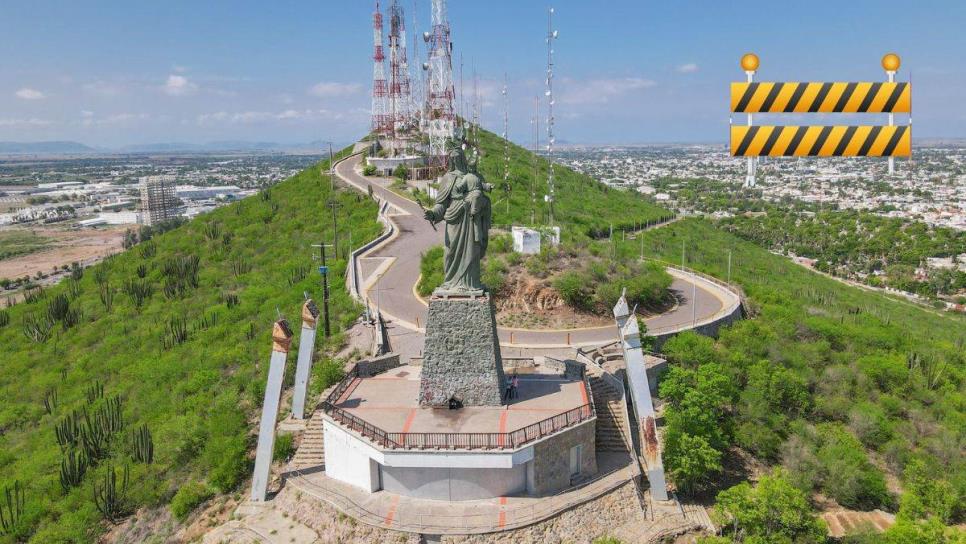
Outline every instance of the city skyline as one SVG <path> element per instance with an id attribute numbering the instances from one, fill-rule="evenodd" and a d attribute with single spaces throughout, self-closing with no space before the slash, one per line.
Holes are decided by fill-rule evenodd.
<path id="1" fill-rule="evenodd" d="M 197 143 L 221 140 L 272 141 L 290 144 L 326 139 L 348 142 L 368 131 L 371 76 L 371 2 L 356 2 L 332 11 L 332 3 L 289 2 L 282 6 L 217 2 L 204 5 L 176 2 L 153 6 L 103 1 L 83 4 L 48 0 L 39 4 L 8 6 L 0 27 L 7 38 L 0 47 L 6 66 L 0 78 L 0 141 L 70 140 L 105 147 L 176 141 Z M 808 13 L 778 4 L 762 12 L 760 2 L 696 2 L 686 6 L 618 1 L 603 9 L 585 3 L 556 1 L 557 121 L 558 142 L 624 144 L 727 141 L 727 83 L 744 78 L 737 64 L 742 53 L 754 50 L 761 58 L 760 80 L 884 80 L 879 58 L 891 50 L 904 58 L 898 78 L 914 82 L 916 139 L 965 137 L 966 106 L 957 101 L 966 78 L 963 60 L 954 57 L 966 44 L 956 25 L 966 14 L 966 6 L 926 1 L 913 6 L 894 2 L 839 4 L 820 2 Z M 510 138 L 528 145 L 534 97 L 542 97 L 545 63 L 546 3 L 495 2 L 451 4 L 457 82 L 462 67 L 464 97 L 473 102 L 474 74 L 478 74 L 483 126 L 502 130 L 502 104 L 499 95 L 506 72 L 511 102 Z M 402 1 L 411 22 L 410 36 L 429 27 L 429 2 Z M 818 123 L 849 122 L 849 116 L 821 118 Z M 420 39 L 412 56 L 424 60 L 425 48 Z M 779 122 L 796 123 L 795 116 L 784 116 Z M 539 115 L 546 117 L 546 104 L 541 100 Z"/>

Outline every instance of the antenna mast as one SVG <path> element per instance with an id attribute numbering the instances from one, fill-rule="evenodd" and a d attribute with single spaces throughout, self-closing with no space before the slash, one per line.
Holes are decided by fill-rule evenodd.
<path id="1" fill-rule="evenodd" d="M 453 104 L 455 93 L 453 85 L 452 60 L 452 45 L 446 5 L 446 0 L 432 0 L 432 30 L 423 34 L 424 40 L 429 44 L 429 61 L 423 66 L 429 73 L 426 95 L 427 129 L 430 141 L 430 165 L 442 167 L 447 167 L 446 141 L 455 135 L 455 118 Z"/>
<path id="2" fill-rule="evenodd" d="M 385 74 L 384 62 L 385 58 L 383 48 L 383 23 L 379 0 L 376 0 L 373 16 L 374 31 L 373 80 L 371 124 L 372 131 L 377 136 L 385 136 L 391 127 L 386 110 L 386 100 L 388 89 Z"/>
<path id="3" fill-rule="evenodd" d="M 554 8 L 550 7 L 548 14 L 548 21 L 547 48 L 548 58 L 547 62 L 546 93 L 548 104 L 547 133 L 547 150 L 549 167 L 548 172 L 548 193 L 546 197 L 548 208 L 549 225 L 554 226 L 554 217 L 553 213 L 554 207 L 555 186 L 553 156 L 553 147 L 555 142 L 553 129 L 554 125 L 553 108 L 554 104 L 553 89 L 553 44 L 559 33 L 553 29 L 553 21 Z"/>
<path id="4" fill-rule="evenodd" d="M 508 133 L 508 119 L 509 101 L 507 81 L 507 76 L 505 72 L 504 79 L 504 85 L 502 90 L 504 111 L 503 127 L 504 149 L 504 174 L 503 185 L 504 197 L 506 200 L 506 209 L 509 218 L 510 196 L 510 186 L 509 179 L 510 159 Z"/>

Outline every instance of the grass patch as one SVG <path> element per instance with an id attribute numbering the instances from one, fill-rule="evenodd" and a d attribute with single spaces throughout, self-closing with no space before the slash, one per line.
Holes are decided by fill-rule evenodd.
<path id="1" fill-rule="evenodd" d="M 22 230 L 9 230 L 4 232 L 0 232 L 0 260 L 2 260 L 25 255 L 40 251 L 50 247 L 52 240 L 46 237 L 38 235 L 30 231 Z"/>

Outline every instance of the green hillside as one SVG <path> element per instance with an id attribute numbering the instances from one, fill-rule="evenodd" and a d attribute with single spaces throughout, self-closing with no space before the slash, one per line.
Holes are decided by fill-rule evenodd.
<path id="1" fill-rule="evenodd" d="M 929 519 L 939 524 L 963 523 L 966 509 L 966 457 L 962 456 L 966 428 L 966 317 L 934 312 L 900 300 L 848 286 L 808 270 L 700 220 L 685 220 L 646 233 L 644 246 L 648 257 L 680 263 L 683 242 L 688 265 L 721 278 L 728 277 L 730 251 L 732 279 L 746 292 L 753 316 L 723 331 L 718 341 L 686 334 L 668 342 L 664 349 L 673 366 L 660 391 L 669 405 L 665 413 L 666 466 L 680 489 L 698 494 L 720 490 L 720 472 L 732 456 L 730 448 L 737 445 L 766 463 L 784 465 L 791 481 L 804 490 L 819 492 L 848 508 L 898 510 L 903 522 L 895 534 L 919 534 L 915 520 Z M 904 491 L 896 497 L 888 488 L 886 473 L 897 477 Z M 636 240 L 618 249 L 630 259 L 641 247 Z"/>
<path id="2" fill-rule="evenodd" d="M 668 220 L 675 215 L 636 192 L 612 189 L 588 176 L 556 164 L 555 169 L 555 223 L 560 226 L 563 239 L 606 236 L 610 230 L 635 229 L 644 224 Z M 492 193 L 494 225 L 531 225 L 531 209 L 533 209 L 536 226 L 547 225 L 548 205 L 543 199 L 547 191 L 548 163 L 543 157 L 535 157 L 531 151 L 510 143 L 510 175 L 509 210 L 502 185 L 504 177 L 504 139 L 494 134 L 480 129 L 479 134 L 480 159 L 479 169 L 489 183 L 496 187 Z M 531 185 L 536 195 L 535 204 L 531 205 Z"/>
<path id="3" fill-rule="evenodd" d="M 46 291 L 33 302 L 18 305 L 0 313 L 0 483 L 0 504 L 6 521 L 11 518 L 3 490 L 10 489 L 17 510 L 16 490 L 23 489 L 23 508 L 9 529 L 0 529 L 0 542 L 83 542 L 93 540 L 103 527 L 94 499 L 112 468 L 117 471 L 119 493 L 124 465 L 130 465 L 130 485 L 117 515 L 128 514 L 138 507 L 167 504 L 185 482 L 202 482 L 199 494 L 234 491 L 249 474 L 249 453 L 253 448 L 253 420 L 262 400 L 270 346 L 270 329 L 277 310 L 297 323 L 304 291 L 321 300 L 321 287 L 310 244 L 333 240 L 331 211 L 325 205 L 332 196 L 339 204 L 340 254 L 346 253 L 349 229 L 356 244 L 377 236 L 376 205 L 349 188 L 330 195 L 328 178 L 315 166 L 261 194 L 203 216 L 84 271 L 83 276 Z M 87 433 L 95 460 L 83 475 L 70 470 L 65 486 L 61 482 L 62 461 L 89 447 L 76 436 L 61 447 L 56 430 L 77 411 L 81 429 L 90 415 L 92 431 Z M 341 331 L 359 315 L 343 284 L 345 258 L 331 262 L 333 329 Z M 135 462 L 131 457 L 145 456 L 134 435 L 145 424 L 153 439 L 153 463 Z M 317 374 L 331 369 L 331 365 L 316 365 Z M 312 379 L 317 394 L 323 380 Z M 192 503 L 184 492 L 178 501 Z M 330 345 L 342 344 L 337 336 Z"/>

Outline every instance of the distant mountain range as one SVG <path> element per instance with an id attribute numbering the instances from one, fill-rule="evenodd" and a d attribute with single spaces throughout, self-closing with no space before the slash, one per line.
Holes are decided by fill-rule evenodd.
<path id="1" fill-rule="evenodd" d="M 49 141 L 47 142 L 0 142 L 0 154 L 66 154 L 89 153 L 98 152 L 95 148 L 77 142 L 67 141 Z"/>
<path id="2" fill-rule="evenodd" d="M 67 155 L 90 154 L 134 154 L 157 153 L 200 153 L 233 152 L 327 152 L 329 143 L 318 141 L 294 144 L 283 144 L 275 142 L 217 141 L 200 144 L 181 142 L 170 142 L 129 145 L 116 148 L 92 147 L 78 142 L 68 141 L 50 141 L 46 142 L 0 142 L 0 155 Z M 349 143 L 333 143 L 333 149 L 338 150 Z"/>

